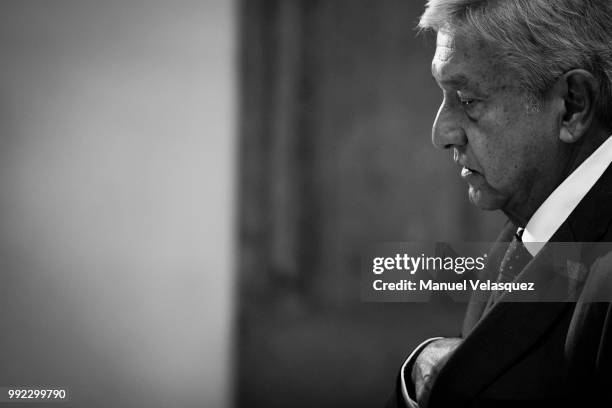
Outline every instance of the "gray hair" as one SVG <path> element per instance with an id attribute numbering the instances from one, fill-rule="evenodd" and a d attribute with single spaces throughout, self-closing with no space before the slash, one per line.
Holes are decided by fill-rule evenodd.
<path id="1" fill-rule="evenodd" d="M 572 69 L 582 68 L 592 73 L 598 81 L 600 94 L 595 106 L 599 117 L 607 126 L 612 126 L 612 0 L 429 0 L 426 9 L 419 22 L 419 28 L 438 30 L 448 28 L 462 32 L 476 33 L 487 43 L 494 44 L 497 55 L 508 67 L 518 74 L 523 89 L 539 98 L 562 75 Z"/>

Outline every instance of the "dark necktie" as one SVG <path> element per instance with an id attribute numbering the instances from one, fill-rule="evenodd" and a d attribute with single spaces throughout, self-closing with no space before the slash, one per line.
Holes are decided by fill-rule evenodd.
<path id="1" fill-rule="evenodd" d="M 513 240 L 509 246 L 500 265 L 500 269 L 497 281 L 499 283 L 508 283 L 513 282 L 526 265 L 530 262 L 533 257 L 524 246 L 521 239 L 522 230 L 519 230 L 515 235 Z M 493 303 L 497 302 L 503 293 L 503 289 L 495 292 L 492 294 Z"/>

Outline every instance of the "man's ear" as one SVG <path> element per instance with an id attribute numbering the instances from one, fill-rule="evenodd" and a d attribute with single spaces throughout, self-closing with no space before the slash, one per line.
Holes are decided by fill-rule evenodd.
<path id="1" fill-rule="evenodd" d="M 559 136 L 562 141 L 566 143 L 573 143 L 579 140 L 587 131 L 591 126 L 595 116 L 595 104 L 599 93 L 597 81 L 591 73 L 582 69 L 576 69 L 568 72 L 559 78 L 555 87 L 557 94 L 562 100 L 563 111 L 560 120 L 560 132 Z"/>

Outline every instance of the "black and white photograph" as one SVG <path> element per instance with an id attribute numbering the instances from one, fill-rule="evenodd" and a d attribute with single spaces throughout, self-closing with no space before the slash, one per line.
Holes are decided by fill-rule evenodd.
<path id="1" fill-rule="evenodd" d="M 397 408 L 612 407 L 612 2 L 607 0 L 3 0 L 0 9 L 0 407 L 288 408 Z"/>

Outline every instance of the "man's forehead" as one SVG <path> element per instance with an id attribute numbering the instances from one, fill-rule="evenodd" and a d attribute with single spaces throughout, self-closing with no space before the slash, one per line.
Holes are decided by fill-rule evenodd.
<path id="1" fill-rule="evenodd" d="M 490 70 L 489 59 L 480 53 L 481 45 L 473 38 L 463 35 L 458 35 L 450 31 L 444 30 L 440 30 L 437 35 L 436 48 L 436 52 L 432 61 L 432 75 L 442 86 L 457 89 L 461 89 L 470 90 L 482 94 L 484 94 L 491 84 L 484 79 L 488 76 L 486 71 Z"/>
<path id="2" fill-rule="evenodd" d="M 451 60 L 456 51 L 455 46 L 455 41 L 453 35 L 446 31 L 439 31 L 437 37 L 435 54 L 432 61 L 432 75 L 441 83 L 456 87 L 463 87 L 467 85 L 467 78 L 460 72 L 456 72 L 456 63 L 452 63 Z"/>
<path id="3" fill-rule="evenodd" d="M 436 46 L 436 51 L 434 57 L 434 61 L 439 61 L 441 62 L 449 60 L 455 48 L 455 43 L 454 38 L 450 32 L 440 30 L 437 35 Z"/>

